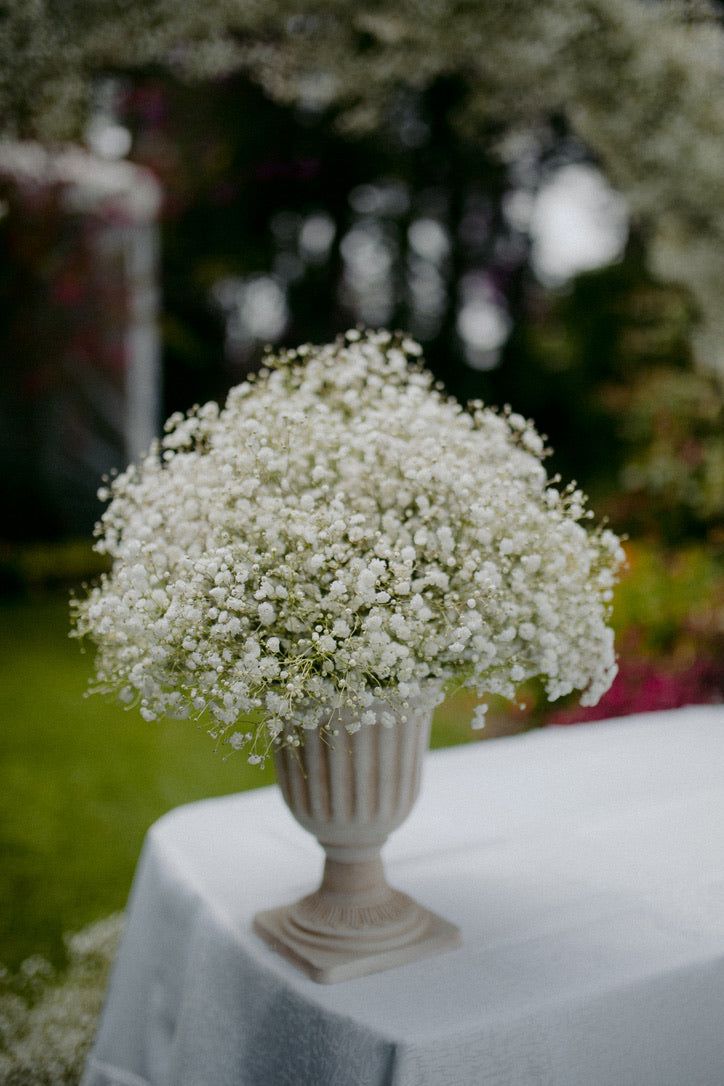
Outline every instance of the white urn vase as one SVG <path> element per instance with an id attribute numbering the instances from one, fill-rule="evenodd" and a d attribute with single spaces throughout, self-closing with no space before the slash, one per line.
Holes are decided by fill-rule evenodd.
<path id="1" fill-rule="evenodd" d="M 425 699 L 408 709 L 407 718 L 387 727 L 378 721 L 351 734 L 344 728 L 350 717 L 335 717 L 334 733 L 319 729 L 306 732 L 302 747 L 279 746 L 274 755 L 278 782 L 284 799 L 298 822 L 316 837 L 326 853 L 322 882 L 317 890 L 295 903 L 257 914 L 253 927 L 268 943 L 319 983 L 334 983 L 387 969 L 460 946 L 459 930 L 386 882 L 380 852 L 388 836 L 408 816 L 420 789 L 422 764 L 428 745 L 435 700 Z M 377 709 L 388 709 L 388 704 L 378 703 Z"/>

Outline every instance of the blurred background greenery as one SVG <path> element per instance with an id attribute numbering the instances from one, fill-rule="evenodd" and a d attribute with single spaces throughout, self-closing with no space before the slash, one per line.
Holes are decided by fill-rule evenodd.
<path id="1" fill-rule="evenodd" d="M 453 77 L 401 94 L 383 127 L 360 138 L 339 135 L 328 109 L 277 105 L 239 75 L 194 87 L 156 70 L 105 82 L 100 109 L 131 161 L 151 170 L 162 184 L 161 239 L 162 415 L 217 397 L 259 365 L 265 345 L 324 341 L 353 324 L 406 328 L 423 343 L 427 363 L 452 396 L 505 404 L 534 419 L 554 450 L 548 469 L 583 485 L 596 512 L 628 536 L 629 568 L 618 591 L 614 615 L 622 668 L 615 685 L 596 710 L 544 705 L 536 689 L 529 690 L 524 710 L 497 703 L 485 736 L 723 698 L 724 692 L 724 399 L 721 380 L 694 367 L 690 343 L 698 312 L 684 285 L 656 280 L 647 269 L 645 232 L 609 187 L 588 149 L 554 115 L 504 158 L 488 153 L 500 131 L 463 135 L 452 122 L 464 85 Z M 0 337 L 6 362 L 0 396 L 6 417 L 26 419 L 30 436 L 20 458 L 2 463 L 4 519 L 0 538 L 0 900 L 0 959 L 13 969 L 32 952 L 63 964 L 62 935 L 123 906 L 145 831 L 155 818 L 179 803 L 269 782 L 270 774 L 212 755 L 209 738 L 185 723 L 151 725 L 100 699 L 83 699 L 92 663 L 68 637 L 68 591 L 102 569 L 90 546 L 91 525 L 101 506 L 78 507 L 61 487 L 48 489 L 32 438 L 43 381 L 27 379 L 32 351 L 47 370 L 63 313 L 72 332 L 78 296 L 63 259 L 60 207 L 51 194 L 32 226 L 20 230 L 11 213 L 0 219 Z M 599 224 L 597 251 L 569 247 L 567 264 L 546 249 L 545 206 L 557 191 L 559 211 L 594 204 L 586 223 L 558 230 L 575 241 Z M 472 740 L 466 699 L 451 699 L 436 719 L 435 746 Z M 54 318 L 32 324 L 32 304 L 45 305 L 52 296 Z"/>

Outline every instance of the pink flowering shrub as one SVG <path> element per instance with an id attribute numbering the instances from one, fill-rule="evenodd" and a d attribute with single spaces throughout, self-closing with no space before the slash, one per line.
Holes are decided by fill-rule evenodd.
<path id="1" fill-rule="evenodd" d="M 617 679 L 595 707 L 574 706 L 549 713 L 546 724 L 568 725 L 639 713 L 669 709 L 694 704 L 718 703 L 724 700 L 724 662 L 710 658 L 699 660 L 678 668 L 667 660 L 657 661 L 651 658 L 625 659 L 620 661 Z"/>

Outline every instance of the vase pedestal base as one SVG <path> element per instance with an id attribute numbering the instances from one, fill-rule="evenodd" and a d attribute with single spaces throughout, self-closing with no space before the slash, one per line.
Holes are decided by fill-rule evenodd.
<path id="1" fill-rule="evenodd" d="M 462 942 L 458 928 L 399 892 L 393 891 L 397 904 L 403 906 L 405 922 L 391 925 L 398 931 L 386 929 L 375 931 L 375 925 L 351 929 L 347 932 L 316 930 L 306 922 L 305 913 L 309 913 L 315 894 L 300 902 L 259 913 L 254 917 L 254 930 L 276 951 L 318 983 L 332 984 L 376 973 L 457 948 Z"/>

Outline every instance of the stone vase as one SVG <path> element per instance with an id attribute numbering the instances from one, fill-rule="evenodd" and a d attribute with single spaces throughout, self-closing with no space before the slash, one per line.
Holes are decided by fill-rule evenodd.
<path id="1" fill-rule="evenodd" d="M 318 839 L 325 852 L 324 872 L 319 889 L 295 903 L 258 914 L 253 922 L 256 933 L 318 983 L 334 983 L 387 969 L 460 946 L 459 929 L 388 885 L 379 853 L 389 834 L 406 819 L 419 793 L 423 760 L 428 746 L 434 702 L 427 698 L 408 711 L 408 719 L 388 727 L 378 722 L 349 734 L 344 716 L 335 721 L 335 735 L 319 730 L 306 732 L 302 748 L 281 746 L 274 754 L 277 778 L 283 797 L 297 821 Z"/>

